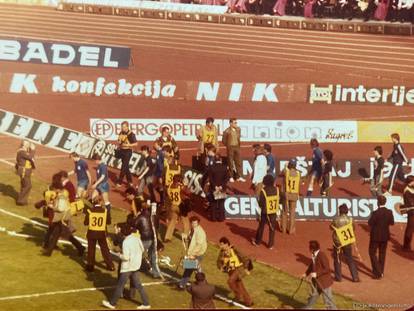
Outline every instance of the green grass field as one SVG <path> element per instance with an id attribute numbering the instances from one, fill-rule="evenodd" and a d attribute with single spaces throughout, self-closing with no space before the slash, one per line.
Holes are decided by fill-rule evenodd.
<path id="1" fill-rule="evenodd" d="M 54 251 L 52 257 L 42 256 L 41 249 L 45 229 L 26 220 L 0 212 L 0 226 L 12 231 L 33 236 L 29 238 L 9 235 L 5 232 L 0 232 L 0 273 L 3 283 L 0 289 L 0 310 L 78 310 L 101 309 L 101 301 L 111 294 L 113 288 L 67 293 L 52 293 L 63 291 L 112 286 L 116 285 L 116 272 L 110 273 L 104 269 L 99 251 L 97 251 L 98 268 L 92 273 L 84 273 L 84 259 L 78 257 L 73 245 L 59 244 L 59 249 Z M 260 263 L 255 263 L 253 273 L 244 279 L 247 288 L 254 300 L 255 307 L 268 308 L 300 308 L 305 305 L 309 287 L 304 283 L 294 299 L 290 298 L 300 280 L 284 272 Z M 46 183 L 34 177 L 30 205 L 26 207 L 15 206 L 15 199 L 19 183 L 18 178 L 10 167 L 0 164 L 0 208 L 7 211 L 47 224 L 46 219 L 41 218 L 41 211 L 35 209 L 32 203 L 40 199 L 46 187 Z M 152 308 L 189 308 L 190 295 L 185 292 L 177 291 L 173 282 L 163 284 L 149 284 L 146 288 Z M 217 270 L 216 263 L 218 248 L 210 243 L 203 265 L 203 269 L 207 276 L 209 282 L 216 285 L 218 293 L 225 297 L 232 297 L 227 286 L 226 275 Z M 172 258 L 173 263 L 177 264 L 182 252 L 181 242 L 178 238 L 166 245 L 164 254 Z M 339 308 L 351 309 L 354 300 L 335 294 L 335 302 Z M 121 309 L 134 309 L 139 301 L 120 299 L 117 307 Z M 75 217 L 77 231 L 76 236 L 85 238 L 86 230 L 82 223 L 84 217 Z M 115 208 L 113 214 L 114 223 L 124 221 L 127 212 Z M 40 293 L 51 293 L 44 296 L 26 298 L 22 297 L 11 300 L 11 296 L 31 295 Z M 160 281 L 141 273 L 141 282 L 149 283 Z M 216 299 L 216 306 L 222 308 L 233 308 L 227 303 Z M 164 272 L 177 276 L 174 269 L 162 268 Z M 316 308 L 324 308 L 321 297 Z M 183 273 L 180 267 L 178 274 Z"/>

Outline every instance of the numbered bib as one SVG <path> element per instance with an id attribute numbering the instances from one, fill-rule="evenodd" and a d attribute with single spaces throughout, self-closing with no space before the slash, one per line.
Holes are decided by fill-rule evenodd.
<path id="1" fill-rule="evenodd" d="M 213 143 L 215 139 L 215 134 L 214 130 L 208 130 L 204 129 L 203 136 L 203 141 L 206 145 L 208 143 Z"/>
<path id="2" fill-rule="evenodd" d="M 290 170 L 286 170 L 285 178 L 286 182 L 286 192 L 289 193 L 299 193 L 300 178 L 300 174 L 298 171 L 296 176 L 291 176 L 290 174 Z"/>
<path id="3" fill-rule="evenodd" d="M 165 172 L 165 184 L 167 187 L 171 185 L 173 181 L 173 177 L 176 175 L 177 175 L 181 174 L 181 166 L 179 165 L 178 164 L 176 169 L 171 169 L 169 164 L 167 162 L 165 165 L 166 174 Z"/>
<path id="4" fill-rule="evenodd" d="M 181 197 L 181 187 L 175 188 L 171 188 L 171 186 L 168 190 L 168 194 L 171 204 L 175 206 L 179 206 L 181 203 L 182 202 Z"/>
<path id="5" fill-rule="evenodd" d="M 354 231 L 352 224 L 352 220 L 350 223 L 346 225 L 339 228 L 334 228 L 335 231 L 337 236 L 340 243 L 340 247 L 343 247 L 352 244 L 356 242 L 356 239 Z"/>
<path id="6" fill-rule="evenodd" d="M 275 214 L 278 212 L 279 208 L 279 199 L 280 201 L 279 194 L 279 190 L 276 186 L 276 191 L 278 192 L 274 195 L 268 196 L 265 190 L 262 190 L 266 200 L 266 208 L 267 214 Z"/>
<path id="7" fill-rule="evenodd" d="M 102 213 L 103 212 L 98 213 L 96 212 L 92 212 L 89 210 L 88 209 L 89 217 L 89 224 L 88 229 L 92 231 L 104 231 L 106 230 L 106 226 L 107 210 L 105 209 L 106 210 Z"/>

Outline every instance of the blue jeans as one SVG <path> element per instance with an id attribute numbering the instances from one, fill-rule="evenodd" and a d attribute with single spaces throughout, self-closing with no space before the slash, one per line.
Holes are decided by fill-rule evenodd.
<path id="1" fill-rule="evenodd" d="M 161 277 L 161 272 L 157 262 L 157 256 L 154 241 L 152 240 L 143 240 L 142 242 L 145 250 L 147 253 L 151 263 L 152 273 L 153 277 Z"/>
<path id="2" fill-rule="evenodd" d="M 193 272 L 197 270 L 193 269 L 185 269 L 183 275 L 182 279 L 180 280 L 179 285 L 181 287 L 185 287 L 186 285 L 189 281 Z M 197 271 L 200 271 L 201 273 L 201 262 L 203 258 L 203 256 L 196 256 L 195 258 L 198 262 L 198 267 L 199 267 Z"/>
<path id="3" fill-rule="evenodd" d="M 332 310 L 336 310 L 337 308 L 333 300 L 333 296 L 331 287 L 326 288 L 322 289 L 318 287 L 314 280 L 312 280 L 311 287 L 311 293 L 308 299 L 307 305 L 303 308 L 306 309 L 312 309 L 312 307 L 316 302 L 318 299 L 320 295 L 322 295 L 325 305 L 326 309 Z"/>
<path id="4" fill-rule="evenodd" d="M 140 294 L 142 300 L 142 304 L 145 305 L 149 305 L 148 297 L 147 296 L 141 283 L 139 276 L 139 272 L 137 271 L 130 271 L 128 272 L 124 272 L 120 273 L 118 280 L 117 286 L 113 295 L 111 299 L 110 300 L 111 305 L 116 306 L 117 302 L 122 295 L 126 284 L 130 277 L 132 278 L 132 281 L 134 288 L 138 290 Z"/>

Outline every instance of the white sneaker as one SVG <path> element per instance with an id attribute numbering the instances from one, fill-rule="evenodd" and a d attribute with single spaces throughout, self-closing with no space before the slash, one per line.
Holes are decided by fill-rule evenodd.
<path id="1" fill-rule="evenodd" d="M 103 300 L 102 303 L 103 306 L 109 309 L 115 309 L 115 306 L 111 305 L 111 303 L 109 301 Z"/>
<path id="2" fill-rule="evenodd" d="M 233 177 L 232 176 L 229 180 L 230 183 L 234 183 L 235 181 Z"/>
<path id="3" fill-rule="evenodd" d="M 141 305 L 136 308 L 138 309 L 149 309 L 152 307 L 149 305 Z"/>
<path id="4" fill-rule="evenodd" d="M 245 179 L 241 177 L 240 176 L 237 180 L 237 181 L 242 182 L 246 182 L 246 179 Z"/>

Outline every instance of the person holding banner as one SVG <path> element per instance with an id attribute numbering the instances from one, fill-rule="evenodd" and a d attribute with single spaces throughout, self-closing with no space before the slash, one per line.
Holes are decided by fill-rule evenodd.
<path id="1" fill-rule="evenodd" d="M 129 129 L 129 123 L 125 120 L 121 125 L 122 129 L 118 137 L 119 146 L 117 150 L 117 157 L 121 159 L 122 165 L 119 177 L 116 186 L 121 187 L 125 175 L 129 186 L 133 185 L 132 184 L 132 176 L 129 167 L 129 163 L 132 156 L 133 148 L 138 145 L 135 134 Z"/>
<path id="2" fill-rule="evenodd" d="M 16 204 L 20 206 L 24 206 L 28 204 L 28 198 L 32 187 L 31 178 L 32 172 L 35 167 L 34 161 L 35 151 L 35 145 L 26 140 L 23 140 L 20 147 L 17 152 L 16 159 L 16 163 L 15 167 L 18 175 L 20 178 L 20 182 L 21 188 L 16 201 Z"/>
<path id="3" fill-rule="evenodd" d="M 107 236 L 108 212 L 106 208 L 102 207 L 97 198 L 95 198 L 95 202 L 93 203 L 93 207 L 87 210 L 84 221 L 84 225 L 88 227 L 87 235 L 88 247 L 88 252 L 86 270 L 90 272 L 94 271 L 95 259 L 96 244 L 98 243 L 100 247 L 102 256 L 106 264 L 107 269 L 110 271 L 115 271 L 115 269 L 111 256 L 106 238 Z"/>
<path id="4" fill-rule="evenodd" d="M 283 184 L 284 188 L 284 203 L 281 218 L 282 218 L 281 225 L 283 233 L 294 234 L 295 230 L 296 204 L 299 198 L 299 191 L 301 176 L 300 172 L 296 168 L 296 160 L 292 158 L 289 162 L 283 173 L 284 180 Z"/>
<path id="5" fill-rule="evenodd" d="M 252 243 L 255 247 L 261 244 L 264 228 L 267 222 L 269 229 L 269 238 L 268 247 L 270 250 L 273 249 L 274 243 L 274 239 L 276 227 L 277 213 L 279 209 L 280 196 L 278 187 L 274 185 L 274 179 L 272 175 L 266 175 L 263 179 L 264 188 L 262 189 L 258 200 L 259 202 L 259 206 L 261 209 L 261 213 L 259 221 L 259 226 L 256 234 L 256 238 L 251 240 Z"/>
<path id="6" fill-rule="evenodd" d="M 75 152 L 74 152 L 70 154 L 70 156 L 73 160 L 75 165 L 75 169 L 69 172 L 68 171 L 68 176 L 70 176 L 74 174 L 76 174 L 77 182 L 77 197 L 80 198 L 84 198 L 89 185 L 90 185 L 92 179 L 89 171 L 87 162 L 83 159 L 81 159 L 79 155 Z"/>
<path id="7" fill-rule="evenodd" d="M 352 282 L 360 282 L 357 269 L 352 255 L 352 246 L 356 244 L 356 238 L 354 228 L 354 224 L 351 217 L 347 216 L 348 212 L 348 207 L 345 203 L 339 206 L 339 215 L 334 218 L 331 224 L 331 228 L 333 231 L 333 254 L 335 275 L 335 279 L 338 283 L 342 281 L 341 263 L 341 254 L 342 254 L 349 268 L 352 278 Z"/>
<path id="8" fill-rule="evenodd" d="M 386 197 L 381 195 L 377 197 L 378 205 L 378 209 L 374 211 L 369 219 L 368 224 L 370 227 L 370 231 L 369 254 L 371 261 L 373 276 L 374 279 L 379 279 L 383 278 L 384 274 L 384 270 L 386 254 L 387 245 L 390 238 L 390 232 L 389 227 L 394 224 L 393 212 L 385 207 L 387 201 Z M 377 258 L 377 251 L 379 255 Z"/>

